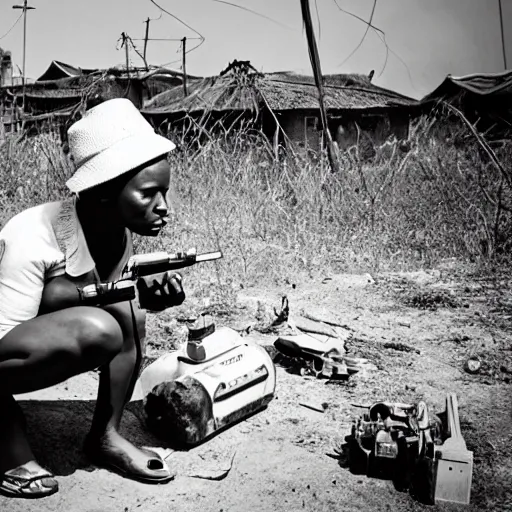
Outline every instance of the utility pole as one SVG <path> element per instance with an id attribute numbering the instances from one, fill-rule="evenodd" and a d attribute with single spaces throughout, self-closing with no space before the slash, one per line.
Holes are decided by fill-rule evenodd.
<path id="1" fill-rule="evenodd" d="M 147 45 L 149 36 L 149 27 L 150 19 L 149 17 L 143 22 L 146 24 L 146 28 L 144 41 L 143 56 L 143 60 L 145 64 L 146 68 L 146 70 L 149 70 L 146 58 Z"/>
<path id="2" fill-rule="evenodd" d="M 339 171 L 339 162 L 337 152 L 333 142 L 331 134 L 328 126 L 328 122 L 324 102 L 324 88 L 319 56 L 318 49 L 316 43 L 312 21 L 309 0 L 301 0 L 301 5 L 303 21 L 305 28 L 308 43 L 309 53 L 316 84 L 318 91 L 322 129 L 327 141 L 327 152 L 329 161 L 332 171 Z"/>
<path id="3" fill-rule="evenodd" d="M 128 78 L 130 78 L 129 61 L 129 53 L 128 42 L 128 38 L 125 32 L 122 32 L 121 36 L 122 38 L 122 47 L 124 44 L 125 49 L 126 63 L 126 69 Z"/>
<path id="4" fill-rule="evenodd" d="M 183 82 L 183 88 L 185 98 L 188 94 L 187 89 L 187 84 L 186 63 L 186 37 L 183 37 L 182 42 L 182 60 Z"/>
<path id="5" fill-rule="evenodd" d="M 11 7 L 14 9 L 22 9 L 24 18 L 23 41 L 23 46 L 22 81 L 23 108 L 23 112 L 25 109 L 25 89 L 26 81 L 25 77 L 26 69 L 26 28 L 27 10 L 33 10 L 36 8 L 34 7 L 27 6 L 28 0 L 24 0 L 24 5 L 15 5 Z"/>
<path id="6" fill-rule="evenodd" d="M 502 47 L 503 59 L 505 71 L 507 70 L 507 63 L 506 46 L 504 32 L 504 25 L 502 7 L 502 1 L 498 0 L 499 8 L 500 23 L 501 29 L 501 35 Z"/>

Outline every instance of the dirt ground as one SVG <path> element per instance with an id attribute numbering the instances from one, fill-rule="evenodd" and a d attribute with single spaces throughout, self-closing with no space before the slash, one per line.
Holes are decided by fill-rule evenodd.
<path id="1" fill-rule="evenodd" d="M 458 394 L 462 431 L 469 449 L 475 452 L 471 504 L 466 510 L 512 510 L 512 347 L 510 341 L 512 310 L 511 280 L 505 275 L 494 275 L 485 279 L 467 269 L 459 270 L 453 261 L 427 272 L 372 275 L 334 275 L 273 289 L 244 289 L 240 295 L 237 315 L 217 317 L 217 325 L 253 324 L 263 305 L 279 307 L 283 293 L 289 297 L 291 313 L 303 311 L 329 316 L 350 328 L 353 338 L 346 343 L 347 353 L 368 357 L 376 369 L 340 383 L 297 374 L 278 366 L 276 396 L 266 409 L 190 451 L 171 451 L 145 431 L 140 420 L 140 400 L 135 396 L 126 413 L 123 428 L 128 438 L 142 445 L 158 448 L 179 473 L 173 482 L 160 486 L 143 485 L 89 465 L 80 448 L 91 418 L 97 382 L 96 373 L 85 374 L 53 388 L 18 397 L 27 415 L 31 440 L 39 460 L 58 475 L 61 490 L 54 496 L 35 501 L 0 498 L 1 512 L 59 511 L 78 512 L 189 511 L 218 512 L 295 510 L 320 511 L 376 511 L 457 510 L 457 505 L 424 506 L 413 500 L 409 494 L 396 491 L 391 481 L 354 475 L 336 458 L 334 450 L 349 432 L 352 421 L 363 411 L 354 405 L 380 400 L 413 402 L 423 399 L 436 412 L 443 411 L 446 392 L 453 391 Z M 463 365 L 469 356 L 479 356 L 482 366 L 477 374 L 466 373 Z M 277 336 L 253 332 L 248 335 L 265 345 L 271 345 Z M 321 413 L 299 406 L 299 402 L 327 403 L 326 411 Z M 406 344 L 412 352 L 385 347 L 392 342 Z M 208 480 L 203 476 L 219 476 L 231 466 L 229 473 L 222 480 Z"/>

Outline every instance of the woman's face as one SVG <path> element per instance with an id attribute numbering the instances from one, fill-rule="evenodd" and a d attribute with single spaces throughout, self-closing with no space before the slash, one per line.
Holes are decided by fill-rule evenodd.
<path id="1" fill-rule="evenodd" d="M 126 227 L 137 234 L 145 236 L 157 236 L 161 230 L 166 225 L 169 208 L 167 202 L 167 194 L 170 183 L 170 166 L 165 158 L 142 169 L 127 182 L 118 197 L 117 206 L 121 220 Z"/>

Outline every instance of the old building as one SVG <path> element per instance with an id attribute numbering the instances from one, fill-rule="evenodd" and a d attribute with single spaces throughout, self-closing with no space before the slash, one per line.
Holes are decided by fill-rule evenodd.
<path id="1" fill-rule="evenodd" d="M 512 70 L 499 73 L 482 73 L 456 77 L 448 75 L 439 86 L 421 100 L 421 108 L 427 113 L 448 118 L 457 118 L 443 107 L 446 103 L 455 107 L 483 134 L 492 139 L 508 137 L 512 134 L 512 126 L 511 122 L 512 114 Z"/>
<path id="2" fill-rule="evenodd" d="M 8 132 L 19 128 L 21 122 L 26 127 L 41 129 L 46 123 L 57 124 L 64 129 L 77 114 L 99 102 L 116 97 L 125 97 L 131 100 L 138 108 L 142 108 L 145 101 L 171 87 L 180 85 L 183 81 L 183 73 L 177 70 L 153 67 L 149 69 L 131 68 L 127 70 L 120 66 L 105 70 L 83 69 L 57 61 L 52 61 L 48 68 L 35 82 L 26 85 L 25 90 L 24 112 L 22 108 L 23 87 L 21 83 L 5 80 L 0 88 L 0 119 Z M 6 70 L 4 76 L 9 76 Z"/>
<path id="3" fill-rule="evenodd" d="M 142 113 L 152 121 L 155 126 L 176 125 L 190 118 L 207 121 L 211 127 L 221 120 L 227 125 L 244 119 L 255 121 L 271 140 L 275 140 L 277 135 L 285 143 L 290 141 L 299 146 L 317 149 L 321 146 L 320 116 L 317 90 L 313 77 L 295 74 L 291 72 L 259 73 L 247 62 L 236 62 L 218 76 L 188 81 L 186 95 L 183 87 L 174 87 L 145 102 Z M 325 101 L 330 131 L 340 147 L 345 148 L 356 143 L 361 134 L 367 134 L 378 144 L 391 135 L 401 138 L 407 138 L 411 108 L 419 103 L 413 99 L 375 85 L 369 76 L 357 75 L 328 75 L 324 77 Z"/>
<path id="4" fill-rule="evenodd" d="M 99 70 L 87 69 L 82 69 L 59 61 L 54 60 L 50 64 L 46 70 L 37 80 L 38 82 L 43 81 L 50 81 L 90 74 L 91 73 Z"/>

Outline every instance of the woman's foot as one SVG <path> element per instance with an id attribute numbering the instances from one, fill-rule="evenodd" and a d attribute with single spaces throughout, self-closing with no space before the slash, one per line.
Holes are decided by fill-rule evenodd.
<path id="1" fill-rule="evenodd" d="M 6 496 L 11 497 L 29 498 L 31 499 L 44 497 L 52 495 L 58 491 L 58 483 L 53 474 L 41 467 L 34 459 L 26 463 L 15 468 L 7 471 L 0 476 L 0 493 Z"/>
<path id="2" fill-rule="evenodd" d="M 120 474 L 125 477 L 147 483 L 165 483 L 175 478 L 176 473 L 170 470 L 167 465 L 158 454 L 150 450 L 137 448 L 131 443 L 120 435 L 117 431 L 111 429 L 105 433 L 99 438 L 95 438 L 90 435 L 87 438 L 84 446 L 84 450 L 86 454 L 96 465 L 110 469 Z"/>

